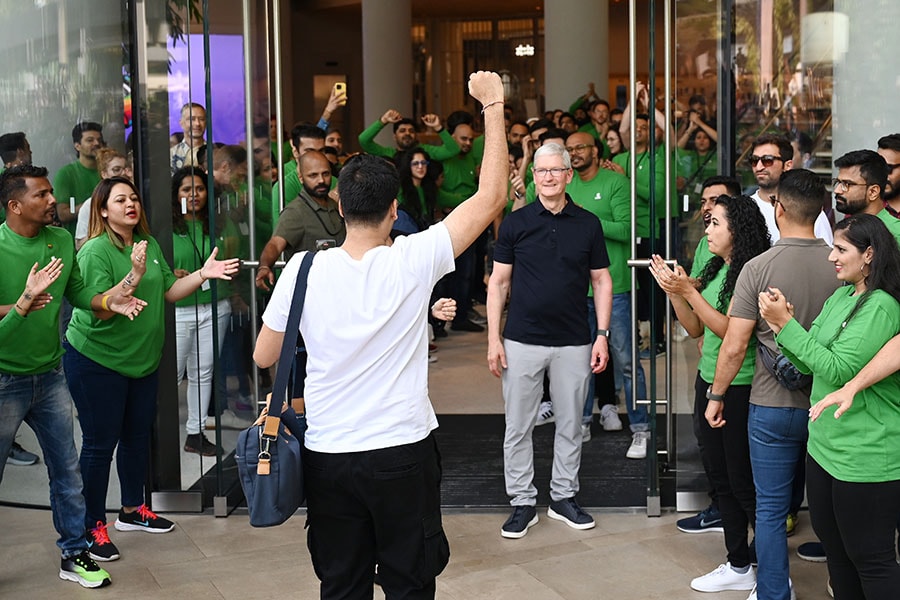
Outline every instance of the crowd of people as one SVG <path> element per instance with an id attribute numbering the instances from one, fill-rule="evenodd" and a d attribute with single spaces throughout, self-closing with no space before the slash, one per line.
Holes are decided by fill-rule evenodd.
<path id="1" fill-rule="evenodd" d="M 703 97 L 692 97 L 678 123 L 668 124 L 640 81 L 634 106 L 612 108 L 592 87 L 565 110 L 521 122 L 505 105 L 498 76 L 477 72 L 469 85 L 482 111 L 421 116 L 420 123 L 390 108 L 358 136 L 360 154 L 348 154 L 330 116 L 348 100 L 336 87 L 319 122 L 294 125 L 287 148 L 276 148 L 270 122 L 257 125 L 244 146 L 206 142 L 207 114 L 201 103 L 185 103 L 170 153 L 174 259 L 169 265 L 151 232 L 129 155 L 105 147 L 100 124 L 84 121 L 72 128 L 76 159 L 50 179 L 46 169 L 32 165 L 31 148 L 23 133 L 0 135 L 0 198 L 5 214 L 0 240 L 10 265 L 0 276 L 0 340 L 25 340 L 0 351 L 0 452 L 11 465 L 37 462 L 14 438 L 23 420 L 34 429 L 50 474 L 52 504 L 62 558 L 59 576 L 92 588 L 110 584 L 109 574 L 97 564 L 121 556 L 109 535 L 105 503 L 114 451 L 122 493 L 115 530 L 165 533 L 176 525 L 146 507 L 144 491 L 164 334 L 164 300 L 175 304 L 177 375 L 188 380 L 184 452 L 212 457 L 223 451 L 205 436 L 208 415 L 233 428 L 249 424 L 238 413 L 252 410 L 249 303 L 254 293 L 267 306 L 252 356 L 263 374 L 278 356 L 301 257 L 315 251 L 290 397 L 305 398 L 309 545 L 324 597 L 343 597 L 371 588 L 376 576 L 387 594 L 428 598 L 450 555 L 440 516 L 440 459 L 432 433 L 437 424 L 427 393 L 427 364 L 448 332 L 486 332 L 488 370 L 501 379 L 505 414 L 504 475 L 512 512 L 500 528 L 502 538 L 521 539 L 538 521 L 532 436 L 536 425 L 555 423 L 549 517 L 578 530 L 594 528 L 594 520 L 577 502 L 581 453 L 593 430 L 631 430 L 625 457 L 640 460 L 652 451 L 647 408 L 648 393 L 643 361 L 632 362 L 632 340 L 641 338 L 644 360 L 659 356 L 666 336 L 663 298 L 668 296 L 680 328 L 700 343 L 692 420 L 712 502 L 701 514 L 678 521 L 684 532 L 724 531 L 726 562 L 689 583 L 697 591 L 747 590 L 751 599 L 793 599 L 786 539 L 796 525 L 806 487 L 811 523 L 822 544 L 807 545 L 805 555 L 825 557 L 835 598 L 891 598 L 900 588 L 894 535 L 900 521 L 900 382 L 895 337 L 900 331 L 900 134 L 881 137 L 876 150 L 851 150 L 835 160 L 834 207 L 822 177 L 802 168 L 795 137 L 765 131 L 751 142 L 748 164 L 757 188 L 747 195 L 738 179 L 718 175 L 717 134 Z M 212 406 L 215 357 L 239 383 L 234 408 Z M 239 257 L 248 257 L 252 213 L 260 262 L 253 279 L 239 280 Z M 632 314 L 631 256 L 634 228 L 638 255 L 651 263 L 638 274 L 637 314 Z M 677 142 L 667 198 L 664 138 L 666 128 Z M 73 443 L 72 403 L 83 433 L 80 456 Z M 691 227 L 705 231 L 695 249 L 682 238 Z M 676 266 L 658 254 L 671 234 Z M 395 145 L 383 146 L 374 138 L 390 127 Z M 248 171 L 255 172 L 254 205 L 248 203 Z M 691 219 L 680 215 L 684 196 L 697 211 Z"/>

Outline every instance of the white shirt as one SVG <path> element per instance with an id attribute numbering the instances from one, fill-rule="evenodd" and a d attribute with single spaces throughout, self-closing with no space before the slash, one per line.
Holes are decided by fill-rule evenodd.
<path id="1" fill-rule="evenodd" d="M 774 207 L 768 199 L 762 201 L 758 190 L 750 197 L 754 199 L 765 220 L 773 244 L 780 239 L 780 232 L 776 224 Z M 833 246 L 833 234 L 830 223 L 824 211 L 820 211 L 814 226 L 815 236 L 825 241 L 829 246 Z"/>
<path id="2" fill-rule="evenodd" d="M 305 403 L 308 427 L 304 445 L 313 451 L 331 453 L 357 452 L 421 442 L 438 424 L 427 393 L 427 312 L 432 288 L 442 276 L 454 270 L 454 259 L 449 232 L 441 222 L 423 232 L 398 238 L 392 246 L 373 247 L 358 262 L 339 247 L 318 253 L 312 265 L 300 328 L 308 352 Z M 277 283 L 262 320 L 272 331 L 284 332 L 303 251 L 292 256 Z"/>
<path id="3" fill-rule="evenodd" d="M 89 224 L 91 205 L 91 198 L 88 198 L 81 206 L 78 212 L 77 218 L 76 229 L 74 236 L 75 241 L 87 238 L 89 231 Z"/>

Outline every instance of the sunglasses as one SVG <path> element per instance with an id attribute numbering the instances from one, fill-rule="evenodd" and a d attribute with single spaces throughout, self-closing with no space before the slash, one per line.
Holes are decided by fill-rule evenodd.
<path id="1" fill-rule="evenodd" d="M 771 167 L 776 160 L 784 162 L 784 160 L 780 157 L 772 155 L 764 155 L 762 156 L 752 155 L 747 159 L 751 167 L 755 167 L 758 162 L 762 162 L 763 167 Z"/>
<path id="2" fill-rule="evenodd" d="M 425 160 L 421 160 L 417 161 L 411 161 L 410 164 L 413 167 L 426 167 L 429 165 L 429 161 Z"/>

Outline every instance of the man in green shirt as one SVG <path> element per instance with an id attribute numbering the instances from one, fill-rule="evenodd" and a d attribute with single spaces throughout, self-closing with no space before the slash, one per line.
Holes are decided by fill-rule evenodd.
<path id="1" fill-rule="evenodd" d="M 74 238 L 62 229 L 50 226 L 54 218 L 56 203 L 45 168 L 23 165 L 6 170 L 0 177 L 0 202 L 7 211 L 7 221 L 0 226 L 0 253 L 4 258 L 4 268 L 0 270 L 0 317 L 15 329 L 16 343 L 0 344 L 0 417 L 0 456 L 7 457 L 16 432 L 24 420 L 36 433 L 48 468 L 54 525 L 60 537 L 57 543 L 61 551 L 60 578 L 91 588 L 110 585 L 109 573 L 97 566 L 90 554 L 84 530 L 85 502 L 81 492 L 83 487 L 73 435 L 72 401 L 60 363 L 63 352 L 59 335 L 60 300 L 64 295 L 76 306 L 113 316 L 111 311 L 134 318 L 145 304 L 123 294 L 109 295 L 122 284 L 103 294 L 88 289 L 75 260 Z M 64 269 L 43 295 L 34 298 L 29 311 L 23 316 L 13 307 L 33 265 L 46 265 L 54 258 L 62 259 Z M 0 481 L 6 464 L 3 460 L 0 464 Z"/>
<path id="2" fill-rule="evenodd" d="M 398 111 L 390 109 L 377 121 L 370 126 L 359 135 L 360 148 L 368 153 L 392 159 L 398 151 L 406 150 L 419 145 L 414 121 L 409 118 L 403 118 Z M 424 144 L 420 145 L 429 155 L 432 160 L 444 161 L 459 153 L 459 146 L 447 131 L 442 127 L 439 116 L 434 114 L 427 114 L 422 117 L 422 122 L 433 131 L 438 134 L 442 141 L 442 145 L 438 146 Z M 392 123 L 396 148 L 389 148 L 376 143 L 374 139 L 388 123 Z"/>
<path id="3" fill-rule="evenodd" d="M 589 133 L 595 139 L 601 142 L 603 150 L 601 158 L 605 158 L 609 157 L 610 153 L 605 141 L 610 125 L 609 119 L 610 109 L 609 103 L 606 100 L 598 99 L 591 102 L 588 106 L 588 114 L 591 121 L 581 126 L 578 131 Z"/>
<path id="4" fill-rule="evenodd" d="M 900 219 L 895 218 L 884 208 L 883 193 L 888 181 L 888 165 L 882 156 L 872 150 L 857 150 L 845 154 L 834 161 L 834 166 L 838 168 L 838 177 L 833 180 L 833 188 L 835 200 L 835 208 L 848 216 L 865 213 L 879 217 L 885 224 L 892 235 L 900 242 Z"/>
<path id="5" fill-rule="evenodd" d="M 635 459 L 646 458 L 649 423 L 646 407 L 641 406 L 636 411 L 632 409 L 632 375 L 631 342 L 634 332 L 634 323 L 631 313 L 631 278 L 627 262 L 630 255 L 631 225 L 629 181 L 622 175 L 599 167 L 599 144 L 588 132 L 575 132 L 566 139 L 566 149 L 571 157 L 571 164 L 577 175 L 565 188 L 574 202 L 598 217 L 601 222 L 610 265 L 609 270 L 613 285 L 612 310 L 609 331 L 609 346 L 613 361 L 614 377 L 625 390 L 626 404 L 633 440 L 625 456 Z M 593 407 L 593 386 L 590 381 L 588 393 L 585 401 L 582 422 L 583 439 L 589 439 Z M 615 405 L 607 404 L 601 407 L 601 425 L 608 430 L 621 429 Z M 647 396 L 644 371 L 639 362 L 637 366 L 637 397 L 644 400 Z M 596 333 L 597 319 L 592 309 L 594 302 L 592 291 L 589 285 L 587 300 L 589 324 L 592 330 L 592 338 Z"/>
<path id="6" fill-rule="evenodd" d="M 285 206 L 298 196 L 302 189 L 298 171 L 298 160 L 304 154 L 312 150 L 321 152 L 324 148 L 326 136 L 325 131 L 315 125 L 301 124 L 292 128 L 290 141 L 293 159 L 285 164 L 283 168 L 284 176 L 284 202 Z M 279 193 L 280 182 L 276 182 L 272 188 L 272 220 L 273 228 L 277 223 L 282 209 Z"/>
<path id="7" fill-rule="evenodd" d="M 74 237 L 78 211 L 82 203 L 90 197 L 100 180 L 100 175 L 97 169 L 96 152 L 105 146 L 102 134 L 102 126 L 97 122 L 84 121 L 75 125 L 72 131 L 73 144 L 77 155 L 77 160 L 62 167 L 57 173 L 53 182 L 54 194 L 62 200 L 57 206 L 57 213 L 60 221 Z"/>

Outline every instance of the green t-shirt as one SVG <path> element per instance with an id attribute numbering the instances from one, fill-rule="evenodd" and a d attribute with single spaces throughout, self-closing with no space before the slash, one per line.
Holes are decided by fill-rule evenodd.
<path id="1" fill-rule="evenodd" d="M 90 311 L 79 308 L 75 309 L 66 334 L 69 343 L 83 355 L 109 369 L 131 378 L 145 377 L 157 369 L 162 353 L 165 331 L 164 317 L 165 309 L 165 293 L 176 280 L 155 238 L 147 237 L 146 271 L 134 291 L 134 296 L 147 302 L 141 314 L 132 321 L 121 315 L 116 315 L 106 320 L 100 320 Z M 105 291 L 123 279 L 131 269 L 131 246 L 120 250 L 113 245 L 106 232 L 88 240 L 78 252 L 78 261 L 89 287 Z M 136 242 L 144 238 L 135 236 Z"/>
<path id="2" fill-rule="evenodd" d="M 690 274 L 690 277 L 695 279 L 699 278 L 703 270 L 708 262 L 714 255 L 709 249 L 707 237 L 705 234 L 699 241 L 696 248 Z"/>
<path id="3" fill-rule="evenodd" d="M 892 216 L 886 209 L 883 209 L 876 214 L 885 224 L 890 232 L 900 245 L 900 220 Z"/>
<path id="4" fill-rule="evenodd" d="M 848 320 L 848 316 L 858 300 L 852 285 L 838 288 L 825 303 L 820 314 L 812 323 L 808 332 L 793 318 L 776 337 L 777 344 L 800 371 L 814 374 L 810 402 L 815 405 L 827 394 L 839 388 L 856 375 L 900 329 L 900 306 L 893 297 L 881 290 L 874 291 L 864 305 Z M 900 376 L 895 373 L 857 394 L 851 407 L 838 419 L 834 418 L 835 406 L 827 407 L 817 420 L 809 423 L 808 453 L 835 479 L 850 482 L 879 482 L 900 480 Z M 840 329 L 840 336 L 833 338 Z"/>
<path id="5" fill-rule="evenodd" d="M 567 192 L 575 203 L 598 217 L 601 222 L 610 264 L 609 269 L 612 280 L 614 294 L 630 292 L 630 271 L 626 263 L 630 256 L 631 222 L 628 180 L 623 175 L 601 168 L 592 180 L 584 182 L 577 173 L 566 187 Z M 593 296 L 592 286 L 588 295 Z"/>
<path id="6" fill-rule="evenodd" d="M 202 220 L 185 220 L 185 233 L 173 233 L 173 270 L 180 269 L 192 272 L 201 268 L 212 251 L 210 236 L 203 233 Z M 176 302 L 176 306 L 180 307 L 193 306 L 197 304 L 208 304 L 212 302 L 212 285 L 218 285 L 218 300 L 226 299 L 229 294 L 230 288 L 227 281 L 216 281 L 210 280 L 191 295 Z M 229 258 L 228 247 L 236 248 L 239 241 L 239 233 L 232 222 L 226 221 L 217 235 L 216 247 L 219 251 L 216 259 L 221 260 Z"/>
<path id="7" fill-rule="evenodd" d="M 15 314 L 14 308 L 4 320 L 5 337 L 15 331 L 15 343 L 0 343 L 0 373 L 19 375 L 34 375 L 48 372 L 57 367 L 63 354 L 59 334 L 59 316 L 63 295 L 75 306 L 89 309 L 92 296 L 109 288 L 93 291 L 85 282 L 78 264 L 75 259 L 74 240 L 64 229 L 49 226 L 43 227 L 34 238 L 20 237 L 5 223 L 0 225 L 0 254 L 3 258 L 3 266 L 0 270 L 0 304 L 14 304 L 22 294 L 29 272 L 36 261 L 40 269 L 47 265 L 53 257 L 60 257 L 64 263 L 60 277 L 46 289 L 54 300 L 44 308 L 34 312 L 23 318 Z"/>
<path id="8" fill-rule="evenodd" d="M 483 160 L 485 139 L 483 134 L 474 138 L 471 149 L 470 154 L 475 158 L 476 165 L 480 166 Z"/>
<path id="9" fill-rule="evenodd" d="M 53 193 L 58 203 L 70 204 L 72 198 L 75 204 L 79 205 L 92 196 L 93 191 L 101 179 L 99 172 L 85 167 L 77 160 L 60 168 L 53 181 Z M 65 229 L 74 236 L 77 223 L 77 212 L 72 221 L 64 224 Z"/>
<path id="10" fill-rule="evenodd" d="M 649 235 L 650 229 L 649 219 L 650 215 L 649 203 L 650 197 L 650 170 L 649 151 L 645 151 L 636 156 L 636 171 L 637 215 L 639 236 L 643 237 Z M 655 208 L 657 221 L 665 219 L 666 204 L 665 189 L 665 157 L 664 148 L 660 147 L 656 150 L 654 189 L 655 193 Z M 678 198 L 675 179 L 677 169 L 673 169 L 671 187 L 672 192 L 671 205 L 672 217 L 679 215 Z M 614 157 L 613 162 L 621 166 L 625 172 L 626 176 L 630 177 L 630 153 L 626 151 Z M 654 228 L 654 233 L 658 234 L 658 223 Z"/>
<path id="11" fill-rule="evenodd" d="M 380 120 L 377 120 L 359 135 L 359 142 L 362 150 L 368 153 L 392 159 L 398 152 L 397 148 L 382 146 L 373 140 L 385 126 Z M 444 161 L 458 154 L 460 150 L 457 143 L 448 132 L 446 128 L 442 128 L 438 134 L 443 144 L 438 146 L 426 144 L 421 144 L 422 148 L 427 152 L 431 160 Z"/>
<path id="12" fill-rule="evenodd" d="M 476 162 L 471 152 L 464 154 L 460 153 L 453 157 L 442 161 L 444 169 L 444 182 L 440 188 L 460 198 L 460 203 L 473 195 L 477 191 L 476 176 Z M 455 208 L 455 204 L 448 208 Z"/>
<path id="13" fill-rule="evenodd" d="M 602 146 L 601 159 L 609 159 L 611 152 L 607 144 L 606 140 L 601 137 L 599 132 L 594 125 L 592 121 L 589 122 L 581 126 L 577 131 L 588 133 L 596 140 L 600 141 Z"/>
<path id="14" fill-rule="evenodd" d="M 713 381 L 716 369 L 716 363 L 723 339 L 719 337 L 708 327 L 704 326 L 703 345 L 698 367 L 702 379 L 710 385 Z M 756 336 L 751 336 L 741 367 L 731 385 L 751 385 L 754 377 L 756 356 Z M 701 296 L 714 308 L 719 309 L 719 294 L 725 282 L 726 275 L 730 267 L 726 263 L 701 292 Z"/>

